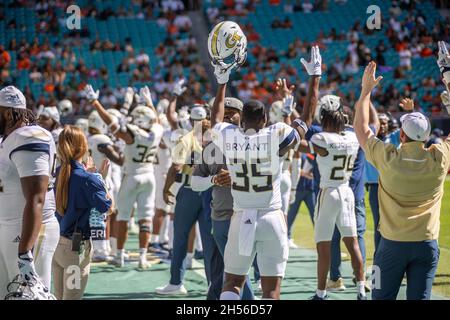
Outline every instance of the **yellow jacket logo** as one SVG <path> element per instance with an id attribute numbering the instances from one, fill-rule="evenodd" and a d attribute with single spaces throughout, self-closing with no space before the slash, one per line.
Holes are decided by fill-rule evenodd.
<path id="1" fill-rule="evenodd" d="M 234 47 L 241 39 L 242 37 L 235 32 L 233 35 L 230 35 L 226 38 L 225 43 L 226 47 L 230 49 Z"/>

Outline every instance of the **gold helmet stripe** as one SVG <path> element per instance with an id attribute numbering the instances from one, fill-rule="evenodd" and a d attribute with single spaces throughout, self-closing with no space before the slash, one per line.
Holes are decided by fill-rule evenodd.
<path id="1" fill-rule="evenodd" d="M 222 22 L 218 24 L 212 38 L 211 49 L 213 55 L 218 56 L 219 56 L 217 48 L 217 41 L 219 34 L 219 32 L 221 28 L 224 23 L 225 22 Z"/>

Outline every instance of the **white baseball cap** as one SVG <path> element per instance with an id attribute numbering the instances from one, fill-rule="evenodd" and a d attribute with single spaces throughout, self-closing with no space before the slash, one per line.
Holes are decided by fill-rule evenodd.
<path id="1" fill-rule="evenodd" d="M 419 112 L 414 112 L 403 115 L 400 119 L 402 125 L 402 129 L 409 138 L 415 141 L 425 141 L 429 138 L 431 130 L 431 124 L 426 116 Z"/>
<path id="2" fill-rule="evenodd" d="M 20 90 L 13 86 L 8 86 L 0 90 L 0 106 L 5 107 L 24 109 L 26 109 L 26 99 L 22 92 Z"/>
<path id="3" fill-rule="evenodd" d="M 44 107 L 42 111 L 39 115 L 40 116 L 45 116 L 50 118 L 59 123 L 60 123 L 60 115 L 58 110 L 56 106 L 51 106 L 47 107 Z"/>
<path id="4" fill-rule="evenodd" d="M 203 106 L 199 105 L 194 105 L 191 110 L 190 113 L 190 118 L 193 120 L 202 120 L 206 118 L 207 117 L 207 113 L 205 108 Z"/>

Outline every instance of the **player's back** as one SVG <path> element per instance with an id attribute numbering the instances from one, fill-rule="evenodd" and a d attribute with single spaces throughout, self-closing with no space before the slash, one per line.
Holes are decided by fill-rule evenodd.
<path id="1" fill-rule="evenodd" d="M 157 151 L 163 132 L 162 126 L 154 123 L 149 131 L 144 130 L 135 125 L 129 124 L 127 126 L 128 131 L 133 135 L 133 143 L 125 145 L 124 153 L 125 157 L 124 168 L 124 173 L 130 175 L 137 175 L 149 172 L 153 172 L 153 165 Z"/>
<path id="2" fill-rule="evenodd" d="M 335 187 L 348 184 L 353 170 L 353 165 L 358 153 L 359 145 L 358 141 L 354 132 L 350 131 L 345 131 L 341 133 L 323 132 L 314 134 L 311 139 L 312 144 L 327 150 L 328 154 L 324 156 L 317 155 L 316 159 L 321 178 L 320 183 L 320 188 Z"/>
<path id="3" fill-rule="evenodd" d="M 225 157 L 232 181 L 231 191 L 233 196 L 235 209 L 268 209 L 273 210 L 281 208 L 281 202 L 280 183 L 282 164 L 284 157 L 279 157 L 279 151 L 282 145 L 289 145 L 295 138 L 294 129 L 283 123 L 278 123 L 260 130 L 251 134 L 248 132 L 244 133 L 239 127 L 226 123 L 219 123 L 214 129 L 219 132 L 215 142 L 221 149 Z"/>

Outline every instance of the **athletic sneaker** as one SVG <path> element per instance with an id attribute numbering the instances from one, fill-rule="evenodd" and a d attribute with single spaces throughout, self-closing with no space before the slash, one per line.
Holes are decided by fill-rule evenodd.
<path id="1" fill-rule="evenodd" d="M 367 282 L 366 280 L 365 285 L 365 292 L 367 293 L 371 292 L 371 290 L 370 286 Z M 356 286 L 357 281 L 355 276 L 352 280 L 355 286 Z"/>
<path id="2" fill-rule="evenodd" d="M 151 267 L 151 265 L 147 260 L 145 256 L 141 256 L 139 257 L 138 268 L 142 269 L 146 269 Z"/>
<path id="3" fill-rule="evenodd" d="M 119 267 L 120 268 L 124 267 L 125 262 L 125 258 L 123 255 L 122 258 L 121 258 L 117 256 L 115 256 L 110 263 L 111 264 L 115 266 L 115 267 Z"/>
<path id="4" fill-rule="evenodd" d="M 158 294 L 163 295 L 186 295 L 187 293 L 187 291 L 183 284 L 177 285 L 168 284 L 165 286 L 156 288 L 155 292 Z"/>
<path id="5" fill-rule="evenodd" d="M 322 298 L 320 297 L 316 294 L 314 296 L 309 299 L 310 300 L 327 300 L 329 299 L 328 295 L 324 295 L 326 296 Z"/>
<path id="6" fill-rule="evenodd" d="M 95 263 L 102 262 L 111 262 L 114 258 L 114 257 L 104 254 L 106 253 L 94 252 L 93 256 L 92 257 L 91 261 Z"/>
<path id="7" fill-rule="evenodd" d="M 156 255 L 161 258 L 166 258 L 169 254 L 169 252 L 163 249 L 159 243 L 153 243 L 148 245 L 148 252 L 149 252 Z"/>
<path id="8" fill-rule="evenodd" d="M 298 247 L 299 246 L 295 244 L 293 239 L 289 239 L 289 243 L 287 244 L 289 244 L 289 248 L 293 249 L 297 249 Z"/>
<path id="9" fill-rule="evenodd" d="M 341 278 L 337 279 L 337 281 L 329 280 L 328 279 L 326 290 L 332 292 L 338 291 L 342 291 L 346 290 L 343 279 Z"/>
<path id="10" fill-rule="evenodd" d="M 359 293 L 358 292 L 357 299 L 358 300 L 368 300 L 367 297 L 368 296 L 363 295 Z"/>

